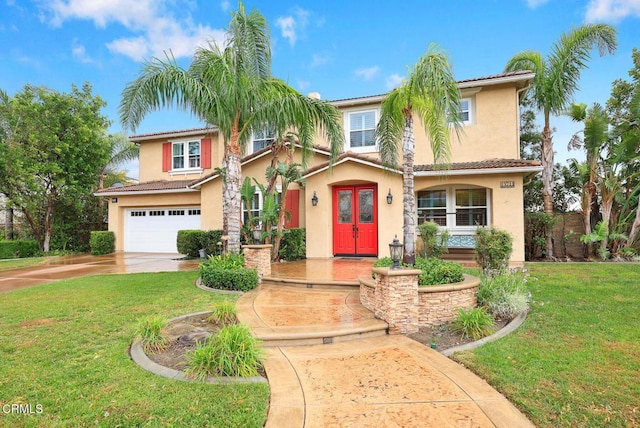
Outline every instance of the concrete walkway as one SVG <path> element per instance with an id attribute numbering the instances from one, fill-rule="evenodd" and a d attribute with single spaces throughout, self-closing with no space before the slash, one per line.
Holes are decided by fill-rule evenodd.
<path id="1" fill-rule="evenodd" d="M 534 426 L 509 401 L 476 375 L 434 350 L 403 336 L 385 335 L 386 324 L 376 318 L 359 303 L 357 287 L 346 285 L 321 287 L 290 278 L 269 278 L 257 289 L 243 295 L 238 301 L 239 319 L 250 326 L 267 348 L 267 360 L 265 364 L 271 390 L 271 399 L 267 427 L 420 427 L 530 427 Z"/>

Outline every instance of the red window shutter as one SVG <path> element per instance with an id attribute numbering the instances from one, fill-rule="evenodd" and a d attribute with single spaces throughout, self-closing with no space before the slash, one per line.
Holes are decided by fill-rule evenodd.
<path id="1" fill-rule="evenodd" d="M 285 222 L 285 228 L 299 228 L 299 190 L 287 190 L 286 197 L 285 209 L 289 214 Z"/>
<path id="2" fill-rule="evenodd" d="M 211 168 L 211 138 L 203 138 L 201 141 L 201 166 L 203 169 L 207 169 Z"/>
<path id="3" fill-rule="evenodd" d="M 172 144 L 169 142 L 165 143 L 163 143 L 162 148 L 162 172 L 166 172 L 172 169 Z"/>

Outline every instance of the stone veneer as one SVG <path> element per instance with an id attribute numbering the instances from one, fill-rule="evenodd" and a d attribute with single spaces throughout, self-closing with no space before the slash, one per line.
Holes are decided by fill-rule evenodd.
<path id="1" fill-rule="evenodd" d="M 251 269 L 256 267 L 259 278 L 271 275 L 271 258 L 272 244 L 263 245 L 243 245 L 243 253 L 245 260 L 245 267 Z"/>
<path id="2" fill-rule="evenodd" d="M 443 324 L 454 319 L 459 308 L 469 309 L 477 305 L 476 293 L 481 279 L 467 274 L 462 282 L 451 284 L 419 287 L 416 283 L 420 270 L 402 269 L 374 268 L 375 280 L 364 277 L 360 277 L 360 300 L 365 307 L 373 312 L 376 317 L 389 323 L 389 334 L 406 334 L 416 332 L 419 327 L 424 327 Z"/>

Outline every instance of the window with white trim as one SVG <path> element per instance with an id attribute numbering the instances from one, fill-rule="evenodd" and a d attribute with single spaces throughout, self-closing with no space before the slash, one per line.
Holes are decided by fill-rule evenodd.
<path id="1" fill-rule="evenodd" d="M 432 221 L 443 227 L 452 228 L 472 229 L 481 226 L 487 226 L 489 222 L 489 189 L 485 188 L 451 187 L 417 192 L 417 210 L 418 224 L 428 221 Z"/>
<path id="2" fill-rule="evenodd" d="M 251 148 L 251 152 L 253 153 L 263 149 L 271 145 L 275 140 L 275 131 L 273 128 L 266 126 L 262 130 L 257 132 L 253 134 Z"/>
<path id="3" fill-rule="evenodd" d="M 344 113 L 345 132 L 345 136 L 347 144 L 347 149 L 358 152 L 372 152 L 377 150 L 375 136 L 375 131 L 379 118 L 379 110 L 375 109 L 366 110 L 348 111 Z"/>
<path id="4" fill-rule="evenodd" d="M 459 119 L 462 123 L 466 125 L 471 124 L 475 122 L 474 101 L 472 98 L 463 98 L 460 100 L 459 113 Z"/>
<path id="5" fill-rule="evenodd" d="M 262 193 L 258 190 L 256 190 L 251 201 L 251 206 L 248 211 L 244 201 L 242 202 L 243 224 L 247 224 L 249 220 L 249 211 L 251 212 L 251 216 L 254 221 L 262 214 L 263 206 L 263 197 Z M 281 190 L 280 186 L 276 186 L 275 201 L 276 206 L 279 207 L 281 202 Z"/>
<path id="6" fill-rule="evenodd" d="M 181 142 L 172 142 L 172 169 L 174 170 L 191 169 L 200 168 L 201 164 L 201 146 L 200 141 L 185 141 Z"/>

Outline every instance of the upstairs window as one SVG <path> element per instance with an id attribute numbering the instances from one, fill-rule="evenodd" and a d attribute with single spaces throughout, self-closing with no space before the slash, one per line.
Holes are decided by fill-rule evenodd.
<path id="1" fill-rule="evenodd" d="M 257 132 L 253 135 L 252 142 L 252 153 L 259 151 L 271 145 L 275 140 L 275 130 L 269 127 L 265 127 L 262 131 Z"/>
<path id="2" fill-rule="evenodd" d="M 463 98 L 460 100 L 459 115 L 459 119 L 464 125 L 475 123 L 474 110 L 474 103 L 472 98 Z"/>
<path id="3" fill-rule="evenodd" d="M 172 169 L 175 170 L 193 168 L 200 168 L 201 164 L 200 145 L 200 141 L 190 141 L 186 142 L 176 142 L 172 143 Z"/>
<path id="4" fill-rule="evenodd" d="M 345 120 L 346 138 L 350 150 L 362 152 L 371 152 L 376 150 L 375 131 L 378 120 L 378 110 L 368 110 L 364 111 L 354 111 L 345 113 Z"/>

